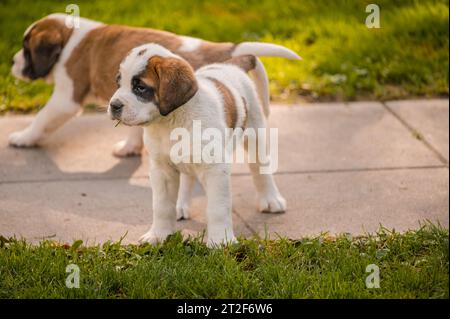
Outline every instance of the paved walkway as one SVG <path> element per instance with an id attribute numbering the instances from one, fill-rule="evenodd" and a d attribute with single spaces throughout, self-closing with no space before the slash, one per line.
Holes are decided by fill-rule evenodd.
<path id="1" fill-rule="evenodd" d="M 288 202 L 288 212 L 281 215 L 262 214 L 256 211 L 253 199 L 255 195 L 247 169 L 241 165 L 235 167 L 233 179 L 234 220 L 236 233 L 246 235 L 254 233 L 286 236 L 295 238 L 327 231 L 334 233 L 348 232 L 356 234 L 375 231 L 380 224 L 400 231 L 416 227 L 424 220 L 438 221 L 447 228 L 449 223 L 449 178 L 448 174 L 449 140 L 449 100 L 422 100 L 381 103 L 318 104 L 295 106 L 273 106 L 269 125 L 279 128 L 279 170 L 275 179 Z M 41 149 L 15 149 L 7 146 L 7 135 L 11 132 L 25 127 L 31 120 L 32 116 L 8 116 L 0 118 L 0 235 L 24 237 L 33 242 L 46 238 L 68 241 L 81 238 L 91 243 L 118 239 L 127 232 L 124 242 L 134 242 L 149 228 L 151 221 L 151 192 L 147 178 L 147 157 L 139 158 L 118 159 L 111 156 L 112 145 L 125 136 L 126 127 L 117 127 L 103 114 L 90 114 L 74 119 L 50 138 Z M 198 188 L 195 194 L 192 220 L 178 222 L 179 228 L 190 234 L 201 231 L 205 228 L 204 208 L 206 198 Z"/>

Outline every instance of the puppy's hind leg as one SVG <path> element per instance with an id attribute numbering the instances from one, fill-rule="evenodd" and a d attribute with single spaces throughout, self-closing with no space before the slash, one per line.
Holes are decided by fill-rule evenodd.
<path id="1" fill-rule="evenodd" d="M 136 156 L 140 156 L 143 146 L 143 128 L 136 126 L 131 127 L 127 138 L 119 142 L 114 145 L 113 154 L 118 157 Z"/>
<path id="2" fill-rule="evenodd" d="M 258 195 L 258 207 L 261 212 L 270 213 L 282 213 L 286 211 L 286 201 L 280 193 L 271 172 L 263 172 L 262 167 L 267 167 L 268 163 L 263 164 L 261 161 L 259 149 L 260 143 L 266 143 L 266 150 L 268 150 L 268 141 L 263 141 L 259 139 L 262 138 L 256 133 L 254 137 L 250 135 L 246 137 L 245 147 L 250 156 L 249 166 Z M 247 128 L 253 128 L 258 134 L 258 128 L 268 129 L 266 127 L 265 119 L 262 114 L 261 109 L 257 102 L 255 101 L 256 104 L 250 106 L 248 123 Z M 269 161 L 272 159 L 268 156 Z"/>
<path id="3" fill-rule="evenodd" d="M 252 173 L 253 181 L 258 193 L 258 208 L 260 212 L 267 213 L 284 213 L 286 210 L 286 200 L 282 197 L 275 182 L 272 174 L 261 174 L 260 169 L 261 165 L 258 159 L 256 163 L 249 163 L 249 167 Z"/>
<path id="4" fill-rule="evenodd" d="M 80 111 L 80 105 L 72 100 L 71 96 L 67 96 L 67 94 L 54 92 L 53 94 L 43 109 L 39 111 L 31 124 L 26 128 L 24 130 L 12 133 L 9 137 L 9 144 L 18 147 L 29 147 L 37 145 L 44 138 L 61 126 Z"/>

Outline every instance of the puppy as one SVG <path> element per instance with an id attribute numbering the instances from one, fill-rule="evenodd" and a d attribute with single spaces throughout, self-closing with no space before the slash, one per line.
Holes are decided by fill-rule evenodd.
<path id="1" fill-rule="evenodd" d="M 190 191 L 197 177 L 204 189 L 207 197 L 207 242 L 209 246 L 235 241 L 232 222 L 230 179 L 231 164 L 227 162 L 216 162 L 196 161 L 195 157 L 199 155 L 198 151 L 194 150 L 181 160 L 174 160 L 173 152 L 176 142 L 171 135 L 178 129 L 183 128 L 193 134 L 193 121 L 200 121 L 202 128 L 226 132 L 227 127 L 235 130 L 249 128 L 267 128 L 262 106 L 258 98 L 254 84 L 245 72 L 255 69 L 258 61 L 254 56 L 235 57 L 226 63 L 204 66 L 194 73 L 193 69 L 183 58 L 156 44 L 146 44 L 133 49 L 121 64 L 118 79 L 119 87 L 112 97 L 108 109 L 110 117 L 127 125 L 144 127 L 144 143 L 150 151 L 150 178 L 153 195 L 153 223 L 150 230 L 142 236 L 141 241 L 155 243 L 163 240 L 175 231 L 177 208 L 189 206 Z M 255 162 L 249 165 L 259 198 L 260 210 L 274 213 L 286 211 L 286 203 L 279 191 L 271 174 L 260 174 L 261 163 L 257 157 Z M 246 136 L 246 145 L 254 141 L 258 136 Z M 231 136 L 224 133 L 225 141 L 220 145 L 223 149 Z M 201 140 L 202 147 L 206 146 L 206 142 Z"/>
<path id="2" fill-rule="evenodd" d="M 67 22 L 71 22 L 71 17 L 64 14 L 52 14 L 31 25 L 25 32 L 23 40 L 23 47 L 13 58 L 12 74 L 16 77 L 25 80 L 44 79 L 54 84 L 54 91 L 46 105 L 37 115 L 30 126 L 21 131 L 13 133 L 9 136 L 9 145 L 21 147 L 34 146 L 80 111 L 82 106 L 91 103 L 106 105 L 116 88 L 114 78 L 117 73 L 120 62 L 131 49 L 145 43 L 157 43 L 183 57 L 195 69 L 207 64 L 225 61 L 236 55 L 252 54 L 258 56 L 277 56 L 293 59 L 299 59 L 298 55 L 284 47 L 268 43 L 246 42 L 240 44 L 226 43 L 214 43 L 184 36 L 180 36 L 167 32 L 150 29 L 105 24 L 87 19 L 80 18 L 78 27 L 67 26 Z M 132 128 L 127 139 L 114 146 L 114 155 L 121 156 L 139 154 L 142 147 L 142 128 Z M 267 74 L 265 78 L 257 88 L 263 105 L 269 103 Z M 258 63 L 261 72 L 265 72 L 263 65 Z"/>

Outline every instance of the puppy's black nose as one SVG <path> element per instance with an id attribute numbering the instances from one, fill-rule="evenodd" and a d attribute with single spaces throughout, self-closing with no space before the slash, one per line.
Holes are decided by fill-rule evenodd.
<path id="1" fill-rule="evenodd" d="M 11 65 L 14 65 L 15 62 L 13 57 L 11 60 Z"/>
<path id="2" fill-rule="evenodd" d="M 112 101 L 111 100 L 110 105 L 112 113 L 116 114 L 120 113 L 124 105 L 120 100 L 116 99 Z"/>

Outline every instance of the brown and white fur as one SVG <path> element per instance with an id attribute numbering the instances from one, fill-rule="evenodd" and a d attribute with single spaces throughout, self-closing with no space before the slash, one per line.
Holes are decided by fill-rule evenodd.
<path id="1" fill-rule="evenodd" d="M 201 121 L 202 129 L 214 128 L 222 132 L 227 128 L 266 128 L 265 116 L 253 82 L 245 72 L 255 68 L 257 64 L 256 57 L 248 55 L 234 58 L 224 63 L 204 66 L 195 72 L 189 64 L 179 56 L 156 44 L 148 44 L 133 49 L 120 66 L 119 88 L 112 96 L 108 110 L 112 119 L 119 120 L 128 125 L 139 125 L 144 127 L 144 145 L 150 150 L 150 179 L 153 195 L 153 223 L 150 230 L 142 236 L 141 241 L 155 243 L 163 240 L 175 231 L 176 218 L 185 213 L 177 208 L 188 207 L 192 187 L 197 177 L 205 190 L 207 198 L 207 241 L 210 246 L 235 241 L 232 223 L 230 174 L 231 164 L 226 162 L 194 162 L 195 151 L 190 154 L 188 161 L 175 162 L 171 156 L 171 150 L 176 142 L 170 138 L 172 130 L 185 127 L 192 135 L 193 120 Z M 271 174 L 260 174 L 261 163 L 257 159 L 255 163 L 249 164 L 258 195 L 261 211 L 277 213 L 285 211 L 286 203 L 279 191 Z M 247 136 L 246 145 L 251 137 Z M 201 141 L 202 145 L 208 142 Z"/>
<path id="2" fill-rule="evenodd" d="M 207 64 L 225 61 L 234 56 L 249 54 L 257 56 L 277 56 L 292 59 L 299 59 L 298 55 L 288 49 L 278 45 L 268 43 L 246 42 L 238 44 L 228 43 L 215 43 L 152 29 L 103 24 L 99 22 L 81 18 L 79 28 L 67 27 L 65 23 L 68 16 L 64 14 L 52 14 L 32 24 L 25 32 L 22 49 L 13 57 L 12 74 L 18 78 L 26 80 L 41 78 L 54 85 L 54 92 L 43 109 L 38 113 L 30 126 L 21 131 L 13 133 L 8 137 L 11 146 L 26 147 L 37 145 L 47 136 L 79 112 L 82 106 L 91 103 L 105 105 L 116 89 L 115 77 L 120 63 L 132 48 L 150 42 L 159 44 L 184 58 L 195 69 Z M 120 156 L 139 154 L 142 147 L 142 129 L 133 127 L 127 139 L 115 145 L 114 154 Z M 267 74 L 260 61 L 254 71 L 262 75 L 257 85 L 258 94 L 267 111 L 269 102 Z"/>

